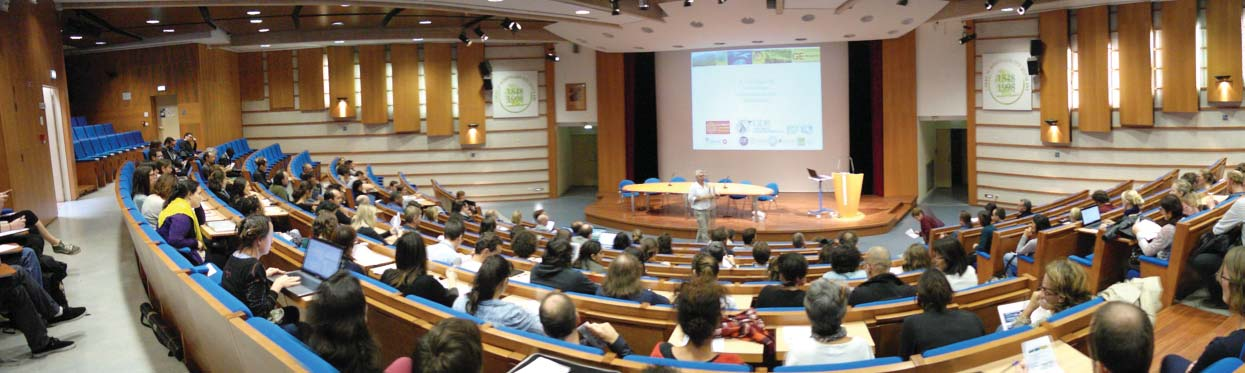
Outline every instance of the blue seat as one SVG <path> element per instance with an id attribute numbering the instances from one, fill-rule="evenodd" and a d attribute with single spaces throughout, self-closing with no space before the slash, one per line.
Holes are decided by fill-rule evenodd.
<path id="1" fill-rule="evenodd" d="M 1235 358 L 1224 358 L 1212 364 L 1202 371 L 1204 373 L 1225 373 L 1234 372 L 1245 364 L 1241 359 Z"/>
<path id="2" fill-rule="evenodd" d="M 1058 312 L 1053 314 L 1046 319 L 1046 323 L 1051 323 L 1078 313 L 1083 312 L 1106 301 L 1100 297 L 1096 297 L 1090 300 Z"/>
<path id="3" fill-rule="evenodd" d="M 674 359 L 657 358 L 633 354 L 624 357 L 625 360 L 634 361 L 642 364 L 664 366 L 680 369 L 732 372 L 749 372 L 752 370 L 750 366 L 742 364 L 722 364 L 703 362 L 682 361 Z"/>
<path id="4" fill-rule="evenodd" d="M 110 134 L 114 134 L 115 132 L 112 123 L 104 123 L 102 124 L 101 125 L 101 129 L 100 129 L 104 135 Z"/>
<path id="5" fill-rule="evenodd" d="M 1138 259 L 1142 262 L 1148 263 L 1159 266 L 1164 268 L 1168 267 L 1169 263 L 1168 260 L 1160 259 L 1156 257 L 1145 255 L 1141 255 Z"/>
<path id="6" fill-rule="evenodd" d="M 758 202 L 769 202 L 776 207 L 776 199 L 779 193 L 779 189 L 778 184 L 774 182 L 770 182 L 765 186 L 773 191 L 773 193 L 768 195 L 760 196 L 757 198 Z"/>
<path id="7" fill-rule="evenodd" d="M 687 182 L 687 179 L 683 178 L 685 177 L 677 176 L 675 176 L 669 181 L 674 182 Z"/>
<path id="8" fill-rule="evenodd" d="M 636 192 L 627 192 L 623 190 L 624 187 L 635 184 L 633 180 L 624 179 L 618 183 L 618 188 L 620 199 L 625 198 L 629 198 L 631 201 L 631 210 L 634 211 L 635 209 L 634 199 L 640 194 Z"/>
<path id="9" fill-rule="evenodd" d="M 263 318 L 248 318 L 246 323 L 254 328 L 261 334 L 269 339 L 292 356 L 296 360 L 308 371 L 317 373 L 324 372 L 338 372 L 338 370 L 314 352 L 295 337 L 287 332 L 279 326 Z"/>
<path id="10" fill-rule="evenodd" d="M 182 255 L 178 250 L 167 244 L 161 244 L 157 246 L 165 255 L 169 257 L 172 262 L 177 266 L 179 270 L 190 270 L 194 265 Z"/>
<path id="11" fill-rule="evenodd" d="M 405 298 L 421 305 L 432 308 L 450 315 L 456 318 L 460 318 L 468 320 L 478 325 L 483 325 L 485 321 L 473 315 L 458 311 L 451 308 L 415 295 L 407 295 Z"/>
<path id="12" fill-rule="evenodd" d="M 892 304 L 913 302 L 917 299 L 913 296 L 914 297 L 907 297 L 885 300 L 863 303 L 858 304 L 852 308 L 859 308 Z"/>
<path id="13" fill-rule="evenodd" d="M 193 273 L 197 273 L 206 276 L 215 283 L 219 285 L 223 278 L 223 271 L 218 267 L 210 263 L 194 267 L 190 269 Z M 275 235 L 274 235 L 274 237 L 280 237 Z"/>
<path id="14" fill-rule="evenodd" d="M 1092 258 L 1088 258 L 1077 256 L 1069 256 L 1068 259 L 1078 264 L 1082 265 L 1086 267 L 1092 267 L 1093 263 L 1092 262 Z"/>
<path id="15" fill-rule="evenodd" d="M 249 308 L 234 296 L 218 284 L 214 282 L 205 275 L 197 273 L 194 273 L 189 276 L 204 289 L 208 293 L 218 300 L 224 306 L 228 312 L 243 312 L 248 318 L 252 318 L 253 316 Z"/>
<path id="16" fill-rule="evenodd" d="M 82 127 L 73 127 L 72 130 L 73 138 L 79 140 L 85 138 L 85 133 Z"/>
<path id="17" fill-rule="evenodd" d="M 362 282 L 368 283 L 390 293 L 400 293 L 397 289 L 389 285 L 378 280 L 362 274 L 352 271 L 348 271 L 350 274 Z"/>
<path id="18" fill-rule="evenodd" d="M 580 345 L 538 334 L 528 332 L 504 326 L 495 327 L 500 331 L 520 336 L 525 338 L 534 340 L 589 354 L 598 355 L 603 355 L 604 351 L 598 348 Z"/>
<path id="19" fill-rule="evenodd" d="M 844 370 L 853 370 L 873 367 L 903 362 L 900 357 L 887 357 L 846 363 L 792 366 L 783 366 L 774 368 L 774 372 L 828 372 Z"/>
<path id="20" fill-rule="evenodd" d="M 1025 325 L 1005 331 L 998 332 L 954 343 L 925 351 L 921 356 L 928 358 L 972 347 L 980 345 L 1008 337 L 1032 330 L 1032 326 Z"/>

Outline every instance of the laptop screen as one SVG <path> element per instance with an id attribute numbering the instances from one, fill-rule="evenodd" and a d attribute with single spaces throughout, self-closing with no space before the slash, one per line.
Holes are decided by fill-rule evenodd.
<path id="1" fill-rule="evenodd" d="M 809 177 L 814 178 L 820 178 L 820 175 L 814 170 L 810 168 L 806 170 L 809 172 Z"/>
<path id="2" fill-rule="evenodd" d="M 1081 212 L 1082 216 L 1082 220 L 1083 226 L 1087 226 L 1096 223 L 1101 219 L 1100 215 L 1099 206 L 1095 205 L 1096 206 L 1091 206 L 1085 209 Z"/>
<path id="3" fill-rule="evenodd" d="M 343 252 L 343 250 L 329 243 L 316 239 L 312 239 L 309 244 L 302 267 L 304 271 L 322 278 L 327 278 L 338 271 Z"/>

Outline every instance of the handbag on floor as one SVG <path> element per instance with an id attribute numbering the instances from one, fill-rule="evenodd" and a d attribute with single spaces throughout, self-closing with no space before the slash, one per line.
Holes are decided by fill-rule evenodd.
<path id="1" fill-rule="evenodd" d="M 143 325 L 152 329 L 158 341 L 169 350 L 169 356 L 173 357 L 180 361 L 184 359 L 184 352 L 182 343 L 179 333 L 170 325 L 168 325 L 150 303 L 144 303 L 140 305 L 140 321 Z"/>

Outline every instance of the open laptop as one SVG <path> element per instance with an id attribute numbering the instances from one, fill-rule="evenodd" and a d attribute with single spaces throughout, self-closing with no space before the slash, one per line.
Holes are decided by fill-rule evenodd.
<path id="1" fill-rule="evenodd" d="M 1099 222 L 1101 218 L 1099 207 L 1098 205 L 1094 205 L 1086 208 L 1082 210 L 1081 215 L 1082 227 L 1088 227 Z"/>
<path id="2" fill-rule="evenodd" d="M 303 297 L 315 293 L 322 282 L 339 270 L 343 254 L 343 250 L 329 243 L 315 239 L 311 239 L 308 246 L 301 269 L 297 271 L 288 272 L 286 275 L 300 277 L 300 284 L 284 289 L 299 297 Z"/>
<path id="3" fill-rule="evenodd" d="M 828 175 L 821 175 L 814 170 L 810 168 L 807 171 L 809 175 L 810 179 L 829 179 L 832 178 Z"/>

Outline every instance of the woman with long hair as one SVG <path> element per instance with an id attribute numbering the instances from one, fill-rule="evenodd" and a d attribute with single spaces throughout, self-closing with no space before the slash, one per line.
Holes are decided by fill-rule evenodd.
<path id="1" fill-rule="evenodd" d="M 605 279 L 596 294 L 613 298 L 628 300 L 656 305 L 670 304 L 670 300 L 645 288 L 641 280 L 645 269 L 641 261 L 632 255 L 623 253 L 611 263 Z M 594 242 L 589 240 L 585 245 Z"/>
<path id="2" fill-rule="evenodd" d="M 932 267 L 943 272 L 951 286 L 953 292 L 978 285 L 978 281 L 974 266 L 970 266 L 966 253 L 958 240 L 951 237 L 935 240 L 932 246 L 931 255 L 931 261 Z"/>
<path id="3" fill-rule="evenodd" d="M 714 331 L 720 326 L 722 315 L 722 300 L 724 296 L 721 286 L 708 276 L 704 276 L 692 280 L 682 285 L 676 299 L 675 306 L 677 313 L 677 321 L 682 331 L 688 338 L 687 344 L 678 347 L 668 342 L 661 342 L 655 345 L 649 356 L 687 361 L 735 364 L 744 364 L 742 358 L 734 354 L 719 354 L 713 350 Z M 717 263 L 712 263 L 712 268 L 717 268 Z"/>
<path id="4" fill-rule="evenodd" d="M 178 182 L 177 177 L 170 175 L 162 175 L 157 177 L 151 194 L 147 196 L 140 208 L 144 218 L 149 224 L 158 226 L 158 218 L 161 212 L 164 208 L 165 202 L 172 196 Z"/>
<path id="5" fill-rule="evenodd" d="M 136 166 L 132 174 L 131 195 L 134 204 L 140 208 L 145 200 L 152 192 L 156 180 L 159 174 L 149 166 Z"/>
<path id="6" fill-rule="evenodd" d="M 307 345 L 322 358 L 341 372 L 376 372 L 378 347 L 370 334 L 365 318 L 366 312 L 366 301 L 359 280 L 345 272 L 337 272 L 321 284 L 315 299 L 308 306 L 310 330 Z"/>
<path id="7" fill-rule="evenodd" d="M 351 227 L 355 229 L 358 234 L 374 238 L 378 240 L 384 240 L 388 235 L 377 232 L 374 227 L 377 222 L 377 208 L 371 204 L 357 204 L 357 208 L 351 223 Z"/>
<path id="8" fill-rule="evenodd" d="M 538 316 L 513 303 L 502 301 L 507 286 L 511 268 L 510 263 L 501 256 L 496 255 L 487 257 L 476 274 L 471 292 L 464 296 L 457 297 L 453 305 L 453 309 L 476 316 L 488 322 L 529 332 L 544 335 L 543 328 L 539 320 Z"/>
<path id="9" fill-rule="evenodd" d="M 343 250 L 343 253 L 339 268 L 343 270 L 348 270 L 362 274 L 366 273 L 360 265 L 354 262 L 353 255 L 353 250 L 358 240 L 358 236 L 353 228 L 347 225 L 338 225 L 333 234 L 332 243 Z"/>
<path id="10" fill-rule="evenodd" d="M 275 268 L 266 268 L 261 261 L 262 257 L 270 252 L 273 238 L 271 221 L 268 217 L 261 215 L 246 217 L 238 229 L 238 238 L 240 246 L 234 253 L 230 255 L 222 269 L 221 286 L 246 305 L 253 315 L 270 320 L 281 325 L 293 334 L 298 335 L 296 326 L 299 319 L 298 308 L 293 306 L 281 307 L 278 302 L 278 295 L 282 289 L 300 284 L 299 277 L 293 276 L 282 276 L 270 281 L 271 276 L 286 274 L 282 270 Z"/>
<path id="11" fill-rule="evenodd" d="M 205 213 L 201 206 L 200 188 L 198 183 L 192 180 L 183 180 L 177 183 L 170 197 L 159 214 L 157 231 L 166 242 L 175 249 L 190 249 L 190 254 L 183 254 L 195 265 L 205 264 L 206 250 L 206 239 L 200 227 L 201 223 L 206 222 Z"/>
<path id="12" fill-rule="evenodd" d="M 968 311 L 946 308 L 952 301 L 953 291 L 944 274 L 939 271 L 930 270 L 923 272 L 917 283 L 917 304 L 923 309 L 923 313 L 904 318 L 900 338 L 900 357 L 906 359 L 910 356 L 923 353 L 928 350 L 984 335 L 985 331 L 983 321 L 975 314 Z"/>
<path id="13" fill-rule="evenodd" d="M 599 242 L 589 240 L 580 245 L 579 253 L 572 266 L 574 268 L 595 273 L 607 273 L 606 267 L 600 264 L 600 260 L 602 255 L 602 248 Z"/>
<path id="14" fill-rule="evenodd" d="M 1046 265 L 1046 270 L 1039 288 L 1033 293 L 1029 302 L 1018 318 L 1013 322 L 1013 326 L 1026 325 L 1035 325 L 1045 320 L 1052 314 L 1090 300 L 1093 296 L 1088 287 L 1088 275 L 1082 267 L 1065 259 L 1058 259 Z"/>
<path id="15" fill-rule="evenodd" d="M 919 270 L 923 270 L 930 267 L 930 260 L 929 249 L 924 245 L 917 243 L 909 246 L 902 255 L 904 263 L 902 266 L 902 271 L 907 272 Z"/>
<path id="16" fill-rule="evenodd" d="M 1168 355 L 1163 359 L 1161 373 L 1201 372 L 1214 363 L 1222 359 L 1231 357 L 1242 358 L 1245 350 L 1245 328 L 1234 330 L 1226 336 L 1214 338 L 1206 347 L 1197 360 L 1192 362 L 1178 355 Z M 1221 267 L 1214 275 L 1214 279 L 1222 289 L 1221 301 L 1227 304 L 1228 311 L 1237 316 L 1245 316 L 1245 247 L 1238 246 L 1229 250 L 1224 259 Z"/>
<path id="17" fill-rule="evenodd" d="M 720 287 L 717 279 L 720 268 L 719 262 L 714 256 L 704 252 L 702 252 L 694 255 L 691 264 L 692 274 L 689 280 L 679 287 L 679 291 L 689 283 L 699 281 L 708 282 Z M 726 295 L 724 289 L 718 289 L 722 295 L 720 301 L 722 309 L 727 310 L 733 310 L 738 309 L 738 306 L 730 296 Z"/>
<path id="18" fill-rule="evenodd" d="M 405 295 L 415 295 L 446 306 L 452 306 L 458 295 L 457 287 L 448 290 L 435 279 L 427 273 L 427 252 L 425 243 L 421 235 L 417 232 L 408 232 L 399 238 L 396 243 L 395 268 L 387 270 L 381 276 L 382 281 L 398 289 Z M 452 278 L 456 277 L 454 271 L 447 271 L 447 275 Z"/>

